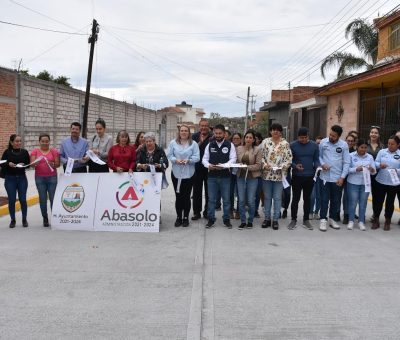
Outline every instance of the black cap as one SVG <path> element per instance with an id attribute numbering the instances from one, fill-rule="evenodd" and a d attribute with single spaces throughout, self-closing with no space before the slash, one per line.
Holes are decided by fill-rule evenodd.
<path id="1" fill-rule="evenodd" d="M 298 134 L 296 135 L 301 136 L 308 136 L 308 132 L 309 132 L 308 128 L 304 127 L 301 127 L 300 129 L 299 127 Z"/>

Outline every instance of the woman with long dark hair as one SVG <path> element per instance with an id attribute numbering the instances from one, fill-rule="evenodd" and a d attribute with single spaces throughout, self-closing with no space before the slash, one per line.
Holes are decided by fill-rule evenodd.
<path id="1" fill-rule="evenodd" d="M 94 162 L 91 159 L 88 164 L 90 173 L 98 173 L 109 172 L 109 168 L 107 164 L 108 158 L 108 153 L 111 148 L 113 144 L 111 136 L 105 133 L 106 131 L 106 124 L 103 119 L 99 118 L 95 123 L 96 133 L 92 138 L 89 143 L 89 149 L 95 153 L 99 159 L 106 163 L 102 165 Z"/>
<path id="2" fill-rule="evenodd" d="M 18 198 L 21 206 L 22 218 L 22 223 L 23 227 L 28 227 L 27 216 L 27 205 L 26 196 L 28 185 L 28 183 L 24 167 L 30 163 L 30 159 L 28 151 L 22 148 L 22 137 L 16 134 L 12 134 L 9 139 L 8 147 L 4 152 L 1 159 L 7 161 L 1 165 L 4 170 L 5 179 L 4 184 L 8 197 L 8 207 L 11 220 L 9 227 L 13 229 L 16 225 L 15 207 L 17 194 L 18 192 Z"/>
<path id="3" fill-rule="evenodd" d="M 39 135 L 39 148 L 32 150 L 30 160 L 32 163 L 40 157 L 42 158 L 39 162 L 32 165 L 35 169 L 35 181 L 39 196 L 40 207 L 43 220 L 43 227 L 50 227 L 47 211 L 47 197 L 49 197 L 50 202 L 50 206 L 52 209 L 57 183 L 57 169 L 60 165 L 60 158 L 58 150 L 54 148 L 50 148 L 50 138 L 49 134 L 45 133 Z"/>
<path id="4" fill-rule="evenodd" d="M 394 210 L 394 201 L 397 193 L 400 189 L 399 179 L 400 173 L 400 151 L 399 149 L 400 141 L 399 137 L 393 135 L 388 139 L 387 148 L 380 150 L 376 158 L 375 163 L 376 167 L 379 171 L 376 177 L 376 181 L 377 189 L 375 195 L 376 204 L 374 208 L 374 219 L 372 229 L 376 229 L 380 227 L 379 222 L 379 217 L 382 210 L 383 204 L 385 201 L 385 219 L 384 230 L 386 231 L 390 230 L 391 220 Z"/>
<path id="5" fill-rule="evenodd" d="M 259 147 L 255 146 L 256 135 L 251 129 L 245 133 L 243 145 L 237 148 L 237 163 L 247 164 L 247 168 L 239 168 L 237 172 L 237 184 L 240 216 L 241 222 L 239 229 L 249 228 L 249 229 L 253 227 L 253 223 L 255 210 L 255 198 L 258 185 L 258 178 L 261 178 L 261 168 L 262 154 Z M 249 208 L 247 223 L 246 222 L 246 203 Z"/>

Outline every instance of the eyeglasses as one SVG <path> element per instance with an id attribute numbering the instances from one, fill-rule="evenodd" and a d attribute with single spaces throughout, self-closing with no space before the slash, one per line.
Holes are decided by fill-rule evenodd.
<path id="1" fill-rule="evenodd" d="M 376 126 L 374 125 L 369 128 L 373 129 L 374 128 L 380 130 L 381 127 L 380 126 Z"/>

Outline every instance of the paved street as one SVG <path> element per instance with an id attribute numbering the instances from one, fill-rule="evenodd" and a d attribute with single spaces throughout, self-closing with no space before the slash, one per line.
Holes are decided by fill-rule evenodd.
<path id="1" fill-rule="evenodd" d="M 171 187 L 163 192 L 162 203 L 163 223 L 159 234 L 51 231 L 42 227 L 38 205 L 29 208 L 29 228 L 23 229 L 19 223 L 15 229 L 8 229 L 9 217 L 0 217 L 0 339 L 320 339 L 399 339 L 400 293 L 399 287 L 400 267 L 400 228 L 394 224 L 390 233 L 382 230 L 363 232 L 331 229 L 324 233 L 317 230 L 309 231 L 299 227 L 291 232 L 286 228 L 287 220 L 280 220 L 281 228 L 277 231 L 260 228 L 262 220 L 257 219 L 253 230 L 237 230 L 238 220 L 232 230 L 221 227 L 220 212 L 216 228 L 204 230 L 205 220 L 191 224 L 189 228 L 174 228 L 174 195 Z M 397 211 L 394 220 L 398 220 L 400 215 Z"/>

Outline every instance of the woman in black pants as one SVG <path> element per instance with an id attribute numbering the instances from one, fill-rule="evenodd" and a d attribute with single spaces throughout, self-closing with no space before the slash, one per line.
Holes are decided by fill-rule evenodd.
<path id="1" fill-rule="evenodd" d="M 172 164 L 172 173 L 171 175 L 176 197 L 175 205 L 177 216 L 175 227 L 181 226 L 186 227 L 190 224 L 188 218 L 191 207 L 191 201 L 190 197 L 193 184 L 193 177 L 195 169 L 195 165 L 200 159 L 200 151 L 197 143 L 192 140 L 189 127 L 185 125 L 180 125 L 177 138 L 171 141 L 168 150 L 167 156 Z"/>
<path id="2" fill-rule="evenodd" d="M 18 198 L 21 206 L 22 218 L 22 223 L 23 227 L 28 227 L 27 216 L 27 205 L 26 196 L 28 184 L 24 166 L 30 164 L 30 157 L 28 151 L 21 148 L 22 140 L 20 136 L 13 133 L 10 137 L 8 147 L 4 152 L 1 159 L 7 161 L 2 164 L 3 170 L 5 177 L 4 185 L 8 196 L 8 206 L 11 219 L 9 227 L 13 229 L 16 225 L 15 206 L 17 194 L 18 192 Z"/>

